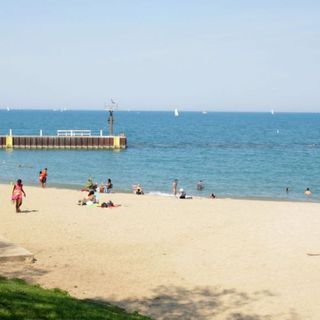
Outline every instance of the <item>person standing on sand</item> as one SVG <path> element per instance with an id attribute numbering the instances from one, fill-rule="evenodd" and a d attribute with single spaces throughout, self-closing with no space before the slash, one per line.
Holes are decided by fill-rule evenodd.
<path id="1" fill-rule="evenodd" d="M 22 204 L 23 195 L 25 197 L 26 197 L 26 193 L 23 189 L 22 179 L 18 179 L 16 184 L 14 186 L 12 192 L 11 200 L 16 202 L 16 213 L 17 213 L 21 212 L 20 208 Z"/>
<path id="2" fill-rule="evenodd" d="M 178 179 L 174 179 L 172 183 L 172 190 L 174 195 L 176 196 L 177 192 Z"/>
<path id="3" fill-rule="evenodd" d="M 46 187 L 46 183 L 48 174 L 47 172 L 48 170 L 46 167 L 45 169 L 41 171 L 40 178 L 39 178 L 42 188 L 45 188 Z"/>

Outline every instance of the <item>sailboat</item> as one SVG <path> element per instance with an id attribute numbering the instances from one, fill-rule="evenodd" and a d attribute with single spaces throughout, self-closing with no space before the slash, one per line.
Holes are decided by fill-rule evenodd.
<path id="1" fill-rule="evenodd" d="M 174 114 L 176 117 L 180 115 L 179 114 L 177 107 L 174 111 Z"/>
<path id="2" fill-rule="evenodd" d="M 273 114 L 274 116 L 274 110 L 273 109 L 270 111 L 272 116 Z"/>
<path id="3" fill-rule="evenodd" d="M 10 111 L 10 108 L 8 107 L 5 109 L 8 111 Z"/>

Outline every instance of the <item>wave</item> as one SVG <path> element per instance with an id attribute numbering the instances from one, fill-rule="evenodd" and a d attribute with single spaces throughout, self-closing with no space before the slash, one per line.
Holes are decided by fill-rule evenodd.
<path id="1" fill-rule="evenodd" d="M 174 197 L 174 195 L 172 194 L 159 191 L 151 191 L 146 194 L 150 195 L 161 196 L 170 197 Z"/>

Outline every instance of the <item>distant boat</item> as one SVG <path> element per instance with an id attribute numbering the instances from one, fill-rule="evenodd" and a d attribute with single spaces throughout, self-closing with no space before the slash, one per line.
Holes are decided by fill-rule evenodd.
<path id="1" fill-rule="evenodd" d="M 8 111 L 10 111 L 10 108 L 8 107 L 5 109 Z"/>
<path id="2" fill-rule="evenodd" d="M 273 116 L 274 114 L 274 110 L 273 109 L 270 111 Z"/>
<path id="3" fill-rule="evenodd" d="M 203 114 L 207 114 L 207 111 L 202 111 Z"/>
<path id="4" fill-rule="evenodd" d="M 174 114 L 176 117 L 180 115 L 179 114 L 178 109 L 175 109 L 174 112 Z"/>

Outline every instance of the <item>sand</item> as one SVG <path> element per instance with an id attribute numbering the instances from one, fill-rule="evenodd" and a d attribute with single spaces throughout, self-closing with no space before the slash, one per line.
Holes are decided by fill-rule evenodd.
<path id="1" fill-rule="evenodd" d="M 137 310 L 156 319 L 244 319 L 248 320 L 283 319 L 319 319 L 320 315 L 320 246 L 320 204 L 314 203 L 220 199 L 204 199 L 180 200 L 175 198 L 146 195 L 119 194 L 101 195 L 101 199 L 110 199 L 122 207 L 108 209 L 75 205 L 85 194 L 79 191 L 25 186 L 27 197 L 22 205 L 23 213 L 17 215 L 10 201 L 11 185 L 0 185 L 0 234 L 35 254 L 36 263 L 0 263 L 0 274 L 13 277 L 20 277 L 49 288 L 57 287 L 67 290 L 72 296 L 114 302 L 130 311 Z"/>

